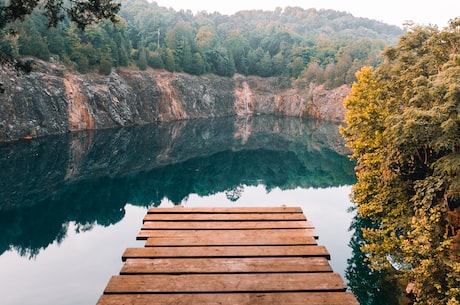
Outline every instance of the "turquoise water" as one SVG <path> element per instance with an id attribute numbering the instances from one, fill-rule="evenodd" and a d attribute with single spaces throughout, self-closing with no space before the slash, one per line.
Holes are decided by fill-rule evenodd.
<path id="1" fill-rule="evenodd" d="M 350 189 L 355 180 L 352 163 L 348 160 L 336 124 L 288 118 L 258 116 L 252 117 L 189 121 L 92 132 L 82 132 L 18 142 L 0 144 L 0 278 L 0 290 L 3 304 L 95 304 L 102 293 L 110 277 L 118 273 L 122 265 L 121 256 L 126 247 L 143 246 L 135 239 L 147 207 L 182 205 L 189 207 L 201 206 L 220 207 L 251 206 L 300 206 L 315 225 L 320 236 L 319 243 L 327 247 L 332 257 L 331 266 L 344 277 L 351 249 L 348 245 L 353 232 L 348 231 L 353 215 L 348 210 Z"/>

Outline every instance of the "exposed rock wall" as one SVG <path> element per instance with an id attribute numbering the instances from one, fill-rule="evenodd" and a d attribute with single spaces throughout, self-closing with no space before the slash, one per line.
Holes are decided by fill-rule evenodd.
<path id="1" fill-rule="evenodd" d="M 349 91 L 347 86 L 327 91 L 321 86 L 312 86 L 303 90 L 295 90 L 289 80 L 278 78 L 264 78 L 235 75 L 232 79 L 214 76 L 198 76 L 155 70 L 140 71 L 125 69 L 114 70 L 109 76 L 94 74 L 82 75 L 68 70 L 62 65 L 35 60 L 33 71 L 29 73 L 18 71 L 10 63 L 3 63 L 0 70 L 0 141 L 12 140 L 28 136 L 40 136 L 79 130 L 107 128 L 143 124 L 155 122 L 254 114 L 274 114 L 292 116 L 314 117 L 322 120 L 342 121 L 344 112 L 342 101 Z"/>

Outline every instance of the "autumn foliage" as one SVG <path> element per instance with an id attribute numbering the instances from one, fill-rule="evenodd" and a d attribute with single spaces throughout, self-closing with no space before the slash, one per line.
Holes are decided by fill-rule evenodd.
<path id="1" fill-rule="evenodd" d="M 443 30 L 433 27 L 413 26 L 402 36 L 397 46 L 387 48 L 384 52 L 384 62 L 375 69 L 365 67 L 359 72 L 351 93 L 345 101 L 347 111 L 346 126 L 341 130 L 358 163 L 357 170 L 358 183 L 353 187 L 352 196 L 359 216 L 370 220 L 372 225 L 362 231 L 366 242 L 363 248 L 372 267 L 376 269 L 398 269 L 402 277 L 412 284 L 416 304 L 432 305 L 445 304 L 460 304 L 460 248 L 459 243 L 460 183 L 460 19 L 455 19 Z"/>

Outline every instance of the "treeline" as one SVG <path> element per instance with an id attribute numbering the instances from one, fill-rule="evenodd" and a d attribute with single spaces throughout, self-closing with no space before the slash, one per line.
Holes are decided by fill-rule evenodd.
<path id="1" fill-rule="evenodd" d="M 384 62 L 375 69 L 366 67 L 359 72 L 351 93 L 345 101 L 347 126 L 342 131 L 357 161 L 357 183 L 353 186 L 352 195 L 359 216 L 368 224 L 361 229 L 364 240 L 361 249 L 366 252 L 366 259 L 374 269 L 398 270 L 399 275 L 409 283 L 408 290 L 414 297 L 415 304 L 437 305 L 442 304 L 460 304 L 460 84 L 460 17 L 451 21 L 448 27 L 441 31 L 434 27 L 413 27 L 402 37 L 396 46 L 387 48 L 384 53 Z"/>
<path id="2" fill-rule="evenodd" d="M 21 22 L 17 21 L 3 30 L 0 43 L 0 52 L 14 57 L 28 55 L 46 60 L 57 58 L 84 73 L 96 70 L 108 75 L 113 67 L 134 66 L 142 70 L 150 67 L 198 75 L 210 73 L 229 77 L 236 73 L 266 77 L 277 76 L 297 78 L 299 87 L 311 81 L 333 87 L 353 82 L 355 72 L 365 65 L 376 66 L 381 60 L 380 54 L 386 45 L 395 43 L 402 32 L 400 28 L 364 18 L 356 18 L 349 14 L 332 10 L 303 9 L 294 7 L 279 8 L 274 11 L 243 11 L 231 16 L 204 12 L 194 14 L 190 11 L 174 11 L 143 0 L 121 0 L 120 20 L 115 24 L 105 22 L 87 27 L 85 31 L 81 31 L 66 19 L 55 28 L 48 28 L 46 18 L 37 11 Z"/>

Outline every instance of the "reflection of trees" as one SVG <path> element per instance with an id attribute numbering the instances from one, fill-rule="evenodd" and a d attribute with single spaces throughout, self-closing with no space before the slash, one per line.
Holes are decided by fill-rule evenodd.
<path id="1" fill-rule="evenodd" d="M 358 300 L 361 305 L 397 305 L 401 304 L 401 288 L 399 284 L 395 273 L 391 273 L 386 270 L 377 270 L 369 267 L 366 254 L 361 249 L 365 243 L 361 228 L 368 228 L 372 225 L 370 221 L 356 215 L 354 218 L 350 228 L 354 232 L 349 245 L 352 249 L 352 256 L 348 261 L 348 266 L 346 270 L 346 278 L 348 282 L 348 286 Z"/>
<path id="2" fill-rule="evenodd" d="M 326 140 L 319 134 L 314 144 L 311 139 L 316 130 L 298 119 L 289 119 L 260 117 L 248 120 L 250 132 L 244 144 L 234 139 L 234 120 L 229 118 L 213 121 L 182 122 L 153 127 L 149 126 L 38 139 L 31 142 L 22 142 L 0 145 L 0 199 L 0 253 L 15 247 L 21 254 L 33 256 L 54 241 L 62 241 L 65 236 L 69 222 L 75 222 L 78 230 L 87 230 L 96 224 L 107 226 L 121 220 L 124 215 L 124 207 L 126 203 L 144 206 L 157 206 L 166 198 L 178 205 L 191 194 L 205 196 L 224 191 L 230 200 L 237 201 L 243 191 L 243 185 L 263 185 L 269 190 L 274 188 L 291 189 L 298 187 L 328 187 L 353 184 L 354 180 L 353 165 L 346 156 L 340 155 L 323 144 Z M 276 124 L 280 132 L 266 130 Z M 325 129 L 329 137 L 332 131 Z"/>
<path id="3" fill-rule="evenodd" d="M 349 162 L 345 156 L 341 156 L 325 149 L 324 152 L 316 152 L 308 155 L 309 163 L 317 165 L 306 166 L 295 153 L 288 151 L 274 151 L 262 149 L 257 150 L 227 151 L 217 153 L 211 156 L 189 160 L 181 163 L 130 176 L 127 181 L 130 187 L 128 201 L 143 205 L 151 204 L 156 205 L 160 204 L 163 198 L 167 198 L 176 204 L 180 204 L 190 194 L 195 193 L 202 196 L 210 195 L 220 192 L 225 192 L 235 199 L 242 193 L 241 185 L 263 185 L 269 190 L 274 188 L 291 189 L 298 187 L 330 187 L 350 184 L 354 182 L 353 169 L 353 164 Z M 322 163 L 326 168 L 320 168 Z M 130 200 L 135 198 L 136 202 Z"/>
<path id="4" fill-rule="evenodd" d="M 108 179 L 96 179 L 63 186 L 53 195 L 30 207 L 5 210 L 0 211 L 0 253 L 6 251 L 12 246 L 22 255 L 35 256 L 41 248 L 45 248 L 55 241 L 60 242 L 65 238 L 68 223 L 73 221 L 86 230 L 97 223 L 105 226 L 118 222 L 123 218 L 126 195 L 126 188 L 122 187 L 123 181 Z"/>
<path id="5" fill-rule="evenodd" d="M 226 190 L 225 193 L 227 199 L 233 202 L 237 201 L 242 195 L 242 194 L 244 190 L 244 186 L 240 185 L 235 187 L 232 189 Z"/>

